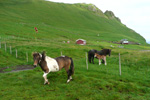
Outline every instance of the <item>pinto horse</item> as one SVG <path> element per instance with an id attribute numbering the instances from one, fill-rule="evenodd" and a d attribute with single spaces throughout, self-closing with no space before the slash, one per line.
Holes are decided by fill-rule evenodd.
<path id="1" fill-rule="evenodd" d="M 67 56 L 62 56 L 55 58 L 53 58 L 46 56 L 45 52 L 41 53 L 43 54 L 35 52 L 34 54 L 33 52 L 34 67 L 35 67 L 39 64 L 44 73 L 43 76 L 44 80 L 45 80 L 44 84 L 49 84 L 47 77 L 47 74 L 51 72 L 55 72 L 59 71 L 63 68 L 65 68 L 66 72 L 67 72 L 68 78 L 67 83 L 71 81 L 69 80 L 72 80 L 72 76 L 74 73 L 74 66 L 72 58 L 71 58 Z"/>
<path id="2" fill-rule="evenodd" d="M 105 65 L 107 65 L 106 60 L 106 56 L 104 55 L 100 55 L 97 53 L 95 53 L 94 58 L 95 56 L 98 60 L 99 58 L 99 65 L 101 65 L 101 59 L 103 59 L 105 63 Z"/>
<path id="3" fill-rule="evenodd" d="M 88 59 L 91 64 L 92 61 L 94 65 L 94 57 L 95 53 L 98 53 L 100 55 L 106 55 L 104 56 L 109 55 L 109 57 L 111 53 L 111 49 L 103 49 L 99 51 L 93 49 L 89 51 L 88 54 Z M 104 59 L 102 62 L 104 63 Z"/>

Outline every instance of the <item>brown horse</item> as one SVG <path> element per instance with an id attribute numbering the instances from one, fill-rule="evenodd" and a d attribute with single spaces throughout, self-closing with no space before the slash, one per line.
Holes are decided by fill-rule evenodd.
<path id="1" fill-rule="evenodd" d="M 47 74 L 51 72 L 55 72 L 59 71 L 63 68 L 65 68 L 66 72 L 67 72 L 68 78 L 67 83 L 70 82 L 71 78 L 72 80 L 72 76 L 74 73 L 74 66 L 72 58 L 65 56 L 61 56 L 56 58 L 52 58 L 47 56 L 46 55 L 44 51 L 42 54 L 35 52 L 34 54 L 33 52 L 34 67 L 35 67 L 39 64 L 44 73 L 43 76 L 45 81 L 44 84 L 49 84 L 47 77 Z"/>
<path id="2" fill-rule="evenodd" d="M 106 60 L 106 55 L 100 55 L 97 53 L 95 53 L 94 57 L 98 58 L 99 60 L 99 65 L 101 65 L 101 59 L 103 59 L 105 63 L 105 65 L 107 65 Z"/>

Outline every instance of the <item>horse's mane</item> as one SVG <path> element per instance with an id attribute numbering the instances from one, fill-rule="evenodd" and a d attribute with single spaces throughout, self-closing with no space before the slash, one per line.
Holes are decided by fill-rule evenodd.
<path id="1" fill-rule="evenodd" d="M 42 56 L 42 60 L 45 60 L 46 56 L 45 50 L 44 52 L 43 50 Z"/>

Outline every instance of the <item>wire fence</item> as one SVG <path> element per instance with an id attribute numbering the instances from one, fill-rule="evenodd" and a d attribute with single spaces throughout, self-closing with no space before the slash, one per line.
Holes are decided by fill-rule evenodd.
<path id="1" fill-rule="evenodd" d="M 9 47 L 8 44 L 5 42 L 5 43 L 2 43 L 0 42 L 0 49 L 4 50 L 5 51 L 5 53 L 8 53 L 16 58 L 26 58 L 26 62 L 29 62 L 29 56 L 28 56 L 28 52 L 26 52 L 24 53 L 24 57 L 22 57 L 22 54 L 20 54 L 20 55 L 18 54 L 19 52 L 22 53 L 23 51 L 18 51 L 18 49 L 17 48 L 12 48 L 11 44 Z M 20 56 L 20 57 L 19 56 Z"/>
<path id="2" fill-rule="evenodd" d="M 11 45 L 15 45 L 9 41 L 12 40 L 16 40 L 20 41 L 19 40 L 23 41 L 26 40 L 30 40 L 30 41 L 32 40 L 37 41 L 37 40 L 34 39 L 36 38 L 29 38 L 27 39 L 23 37 L 7 36 L 9 37 L 0 37 L 0 49 L 6 51 L 4 52 L 8 53 L 17 59 L 23 60 L 28 63 L 32 61 L 30 56 L 28 55 L 32 55 L 32 52 L 30 51 L 23 51 L 19 48 L 15 47 L 17 46 L 13 46 Z M 122 75 L 123 72 L 121 67 L 123 62 L 123 66 L 128 66 L 128 60 L 121 60 L 121 58 L 122 58 L 120 53 L 119 52 L 117 60 L 119 61 L 115 61 L 115 64 L 118 64 L 118 69 L 119 75 Z M 85 69 L 89 70 L 89 66 L 88 62 L 89 64 L 88 59 L 88 55 L 86 51 L 85 54 L 82 55 L 85 55 Z M 47 39 L 42 39 L 38 40 L 38 41 L 43 40 L 46 41 L 50 41 Z M 64 52 L 65 55 L 65 52 L 63 51 L 61 51 L 60 54 L 62 56 Z M 149 67 L 147 67 L 148 72 L 149 71 Z M 146 58 L 145 56 L 145 59 L 149 59 L 149 57 Z M 148 51 L 143 51 L 146 52 L 150 52 Z M 6 42 L 8 39 L 8 43 Z M 148 64 L 147 66 L 149 66 Z"/>

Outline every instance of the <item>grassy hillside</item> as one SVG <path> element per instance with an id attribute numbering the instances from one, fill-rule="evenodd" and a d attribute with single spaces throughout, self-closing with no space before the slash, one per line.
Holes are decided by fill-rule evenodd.
<path id="1" fill-rule="evenodd" d="M 5 34 L 14 35 L 18 35 L 22 36 L 27 35 L 33 36 L 34 31 L 34 27 L 38 27 L 39 31 L 39 35 L 40 34 L 44 34 L 47 38 L 51 38 L 53 34 L 64 37 L 62 33 L 64 33 L 68 35 L 64 38 L 66 39 L 77 40 L 75 39 L 82 38 L 89 40 L 87 41 L 89 42 L 93 40 L 98 41 L 102 40 L 111 41 L 120 41 L 120 40 L 125 38 L 129 40 L 130 41 L 138 42 L 144 44 L 146 43 L 144 38 L 114 19 L 111 19 L 101 12 L 100 10 L 95 12 L 87 8 L 92 6 L 85 4 L 74 4 L 70 5 L 70 4 L 55 3 L 42 0 L 22 0 L 24 1 L 16 0 L 1 0 L 0 3 L 0 13 L 1 11 L 0 19 L 1 21 L 0 26 L 1 33 Z M 41 35 L 36 36 L 42 39 Z M 96 36 L 99 34 L 99 37 Z"/>
<path id="2" fill-rule="evenodd" d="M 74 63 L 75 67 L 75 73 L 73 77 L 74 80 L 67 84 L 66 83 L 67 78 L 66 73 L 64 69 L 59 72 L 55 73 L 51 73 L 47 76 L 50 82 L 50 85 L 43 85 L 44 80 L 42 76 L 43 74 L 42 70 L 38 67 L 32 70 L 13 73 L 0 73 L 0 99 L 4 100 L 15 99 L 27 99 L 42 100 L 40 99 L 49 100 L 100 100 L 147 100 L 149 97 L 150 89 L 149 81 L 150 83 L 150 72 L 149 65 L 150 67 L 149 58 L 150 52 L 142 50 L 150 50 L 150 46 L 146 44 L 145 39 L 124 25 L 119 22 L 118 20 L 107 17 L 108 15 L 104 14 L 97 8 L 95 13 L 91 7 L 91 4 L 71 4 L 55 3 L 42 0 L 0 0 L 0 60 L 0 69 L 7 68 L 3 71 L 9 71 L 13 69 L 13 66 L 22 65 L 32 65 L 33 63 L 32 52 L 39 52 L 46 51 L 47 55 L 51 57 L 56 57 L 60 56 L 62 51 L 62 55 L 67 55 L 73 58 Z M 86 69 L 86 64 L 85 53 L 92 49 L 100 50 L 103 48 L 107 48 L 112 49 L 112 53 L 110 57 L 107 57 L 107 66 L 103 65 L 99 66 L 97 58 L 95 60 L 95 64 L 89 64 L 89 70 Z M 110 41 L 118 41 L 124 38 L 135 42 L 139 42 L 143 45 L 122 45 L 114 44 Z M 87 39 L 87 45 L 83 46 L 75 44 L 75 40 L 79 38 Z M 119 68 L 118 63 L 119 59 L 118 54 L 121 53 L 122 76 L 119 75 Z M 35 32 L 34 27 L 38 27 L 38 33 Z M 28 58 L 29 62 L 27 62 L 26 57 L 26 53 L 28 53 Z M 16 58 L 16 48 L 18 52 L 18 58 Z M 10 54 L 10 45 L 12 49 L 12 54 Z M 5 45 L 7 45 L 6 51 L 5 49 Z M 71 43 L 67 43 L 68 40 Z"/>

